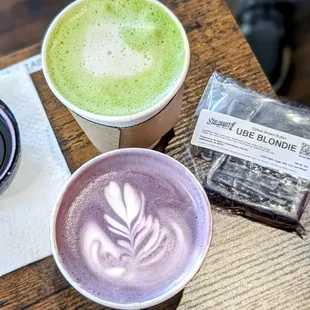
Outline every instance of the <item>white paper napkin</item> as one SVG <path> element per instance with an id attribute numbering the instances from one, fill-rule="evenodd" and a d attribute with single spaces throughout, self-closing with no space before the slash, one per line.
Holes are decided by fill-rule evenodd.
<path id="1" fill-rule="evenodd" d="M 0 98 L 7 104 L 14 114 L 19 126 L 21 137 L 21 162 L 14 180 L 6 191 L 0 195 L 0 276 L 21 267 L 50 255 L 49 228 L 51 210 L 64 183 L 69 178 L 70 173 L 33 83 L 25 68 L 21 68 L 0 78 Z"/>

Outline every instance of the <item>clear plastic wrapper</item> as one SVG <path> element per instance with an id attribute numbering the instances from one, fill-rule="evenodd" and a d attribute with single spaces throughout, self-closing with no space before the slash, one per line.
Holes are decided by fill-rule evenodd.
<path id="1" fill-rule="evenodd" d="M 285 230 L 301 232 L 303 231 L 300 221 L 302 215 L 309 202 L 310 181 L 305 178 L 301 178 L 295 175 L 268 167 L 243 159 L 198 146 L 190 144 L 183 156 L 193 172 L 204 187 L 211 200 L 219 207 L 230 212 L 239 214 Z M 198 106 L 192 124 L 194 130 L 200 113 L 204 109 L 231 116 L 306 139 L 310 139 L 310 113 L 307 108 L 292 102 L 283 102 L 278 99 L 260 94 L 242 86 L 230 78 L 223 77 L 215 71 L 210 79 Z"/>

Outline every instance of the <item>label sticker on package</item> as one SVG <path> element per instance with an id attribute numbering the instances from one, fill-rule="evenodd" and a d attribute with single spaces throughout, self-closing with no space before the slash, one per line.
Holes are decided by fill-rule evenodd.
<path id="1" fill-rule="evenodd" d="M 191 142 L 194 145 L 205 148 L 253 162 L 257 164 L 302 178 L 310 180 L 310 140 L 309 140 L 257 124 L 224 114 L 203 109 L 199 116 Z"/>

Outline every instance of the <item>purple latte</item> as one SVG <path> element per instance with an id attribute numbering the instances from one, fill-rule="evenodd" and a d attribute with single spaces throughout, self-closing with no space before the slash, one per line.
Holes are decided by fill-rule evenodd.
<path id="1" fill-rule="evenodd" d="M 190 271 L 203 261 L 210 239 L 210 211 L 206 197 L 194 177 L 180 164 L 164 155 L 154 151 L 137 149 L 124 149 L 100 156 L 72 177 L 61 199 L 55 224 L 55 242 L 59 256 L 58 260 L 66 276 L 76 288 L 102 300 L 120 304 L 142 303 L 165 294 L 181 283 Z"/>

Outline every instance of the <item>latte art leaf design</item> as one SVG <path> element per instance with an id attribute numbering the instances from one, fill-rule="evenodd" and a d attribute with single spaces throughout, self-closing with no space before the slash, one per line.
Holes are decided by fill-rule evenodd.
<path id="1" fill-rule="evenodd" d="M 125 223 L 125 225 L 113 219 L 109 215 L 105 214 L 105 218 L 109 225 L 107 229 L 125 239 L 117 239 L 118 245 L 128 251 L 127 255 L 139 262 L 144 259 L 159 247 L 164 239 L 165 234 L 165 229 L 160 230 L 160 225 L 158 219 L 154 218 L 150 215 L 146 217 L 145 212 L 145 198 L 143 193 L 139 194 L 130 184 L 125 183 L 123 193 L 122 195 L 121 189 L 116 182 L 111 182 L 105 189 L 105 196 L 110 206 L 118 217 L 120 219 Z"/>
<path id="2" fill-rule="evenodd" d="M 83 242 L 84 252 L 91 255 L 85 255 L 88 263 L 96 272 L 109 277 L 124 277 L 127 273 L 127 279 L 131 279 L 129 275 L 133 273 L 142 266 L 146 267 L 157 262 L 167 253 L 167 238 L 168 233 L 167 228 L 161 225 L 159 219 L 151 215 L 146 215 L 145 210 L 145 197 L 143 193 L 140 193 L 128 183 L 124 184 L 123 189 L 115 182 L 110 182 L 104 190 L 105 197 L 113 213 L 113 217 L 107 214 L 104 215 L 108 230 L 111 234 L 111 237 L 93 221 L 86 224 Z"/>
<path id="3" fill-rule="evenodd" d="M 127 183 L 124 186 L 124 199 L 123 199 L 121 190 L 119 186 L 116 182 L 110 182 L 108 186 L 105 189 L 105 196 L 110 206 L 118 217 L 124 221 L 127 225 L 127 228 L 118 222 L 110 222 L 108 223 L 118 229 L 120 228 L 127 231 L 133 221 L 138 214 L 144 207 L 144 198 L 143 194 L 139 195 L 131 185 Z M 119 225 L 114 226 L 116 223 Z"/>

